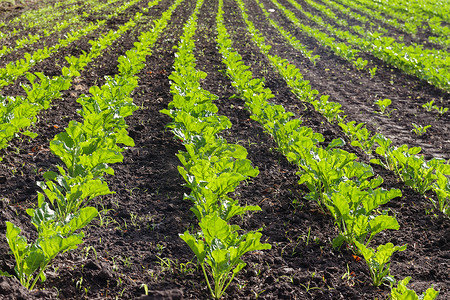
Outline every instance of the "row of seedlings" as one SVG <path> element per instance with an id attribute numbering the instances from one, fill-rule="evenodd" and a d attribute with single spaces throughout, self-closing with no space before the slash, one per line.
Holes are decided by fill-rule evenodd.
<path id="1" fill-rule="evenodd" d="M 78 8 L 78 6 L 73 4 L 78 0 L 69 0 L 71 1 L 53 3 L 55 4 L 45 6 L 39 9 L 31 9 L 23 13 L 7 22 L 0 22 L 0 28 L 7 27 L 8 25 L 15 26 L 14 28 L 10 28 L 2 30 L 0 30 L 0 40 L 5 38 L 12 37 L 16 35 L 24 30 L 31 29 L 38 26 L 45 26 L 52 22 L 55 19 L 61 16 L 61 11 L 67 9 L 61 7 L 66 5 L 70 7 L 71 6 Z"/>
<path id="2" fill-rule="evenodd" d="M 251 112 L 251 118 L 259 122 L 263 127 L 275 140 L 281 152 L 285 155 L 290 162 L 294 163 L 299 167 L 300 183 L 305 183 L 310 191 L 307 198 L 316 200 L 321 207 L 326 207 L 334 217 L 340 233 L 333 241 L 333 246 L 338 247 L 345 242 L 350 245 L 355 253 L 363 255 L 367 263 L 374 285 L 378 286 L 385 282 L 395 280 L 389 271 L 391 257 L 394 252 L 406 250 L 406 245 L 396 247 L 391 243 L 380 245 L 375 250 L 369 246 L 375 235 L 386 229 L 399 229 L 398 221 L 385 211 L 380 213 L 380 206 L 401 195 L 400 191 L 396 189 L 386 190 L 379 187 L 384 179 L 375 176 L 371 167 L 358 161 L 355 155 L 338 148 L 344 142 L 340 139 L 333 140 L 326 148 L 319 147 L 319 143 L 324 141 L 323 136 L 313 132 L 311 128 L 301 126 L 301 119 L 291 119 L 293 114 L 285 111 L 282 106 L 270 104 L 268 100 L 275 97 L 269 89 L 265 88 L 262 80 L 254 78 L 249 68 L 242 62 L 242 58 L 232 47 L 232 42 L 223 23 L 222 0 L 221 0 L 217 19 L 218 33 L 217 41 L 223 57 L 223 62 L 227 68 L 227 73 L 238 93 L 246 101 L 246 108 Z M 433 289 L 429 289 L 426 294 L 436 298 L 438 292 Z M 399 287 L 393 291 L 402 290 L 406 293 L 414 293 L 410 290 Z M 399 282 L 405 285 L 409 279 Z M 243 2 L 239 1 L 242 7 Z"/>
<path id="3" fill-rule="evenodd" d="M 299 69 L 293 64 L 288 61 L 269 54 L 270 47 L 264 43 L 264 39 L 252 24 L 247 24 L 255 42 L 284 79 L 295 95 L 302 101 L 309 103 L 331 123 L 336 121 L 349 138 L 352 145 L 361 149 L 371 158 L 370 162 L 381 166 L 396 173 L 407 186 L 409 186 L 422 195 L 431 190 L 435 191 L 435 197 L 428 197 L 435 208 L 450 217 L 450 183 L 447 176 L 450 175 L 450 166 L 444 159 L 436 158 L 426 160 L 424 155 L 420 155 L 421 147 L 410 147 L 406 145 L 394 146 L 392 140 L 379 133 L 372 134 L 362 122 L 358 124 L 354 121 L 343 121 L 346 117 L 339 103 L 328 100 L 330 96 L 324 95 L 317 99 L 318 91 L 311 88 L 308 81 L 304 79 Z M 374 158 L 373 153 L 374 149 L 381 158 Z"/>
<path id="4" fill-rule="evenodd" d="M 259 206 L 240 206 L 237 200 L 230 198 L 227 194 L 234 191 L 241 181 L 258 175 L 258 169 L 253 167 L 247 157 L 247 150 L 239 145 L 229 143 L 218 134 L 231 126 L 229 119 L 224 116 L 217 115 L 218 108 L 212 103 L 218 97 L 200 87 L 200 80 L 206 78 L 206 73 L 196 69 L 195 58 L 193 52 L 195 46 L 193 38 L 197 25 L 197 14 L 204 0 L 198 0 L 193 14 L 184 27 L 184 32 L 177 46 L 173 73 L 169 76 L 173 100 L 163 112 L 174 120 L 168 126 L 178 138 L 182 140 L 187 151 L 176 154 L 183 165 L 177 168 L 191 190 L 190 195 L 185 195 L 185 199 L 193 201 L 192 210 L 199 221 L 200 231 L 193 233 L 187 231 L 180 235 L 195 254 L 204 274 L 208 288 L 213 298 L 221 298 L 237 273 L 247 264 L 240 259 L 245 253 L 257 250 L 270 249 L 270 244 L 260 242 L 261 233 L 257 231 L 242 233 L 240 227 L 230 223 L 233 217 L 247 212 L 260 210 Z"/>
<path id="5" fill-rule="evenodd" d="M 401 4 L 397 2 L 394 6 L 390 5 L 393 1 L 383 4 L 372 1 L 362 0 L 355 1 L 361 6 L 365 8 L 370 15 L 375 14 L 382 15 L 379 13 L 384 13 L 384 16 L 394 17 L 404 22 L 405 28 L 412 33 L 416 32 L 418 28 L 426 29 L 427 24 L 433 34 L 448 40 L 449 28 L 445 25 L 441 24 L 449 21 L 448 17 L 444 12 L 444 15 L 440 15 L 441 11 L 446 12 L 445 8 L 446 4 L 443 2 L 440 3 L 440 10 L 438 10 L 432 6 L 428 8 L 432 10 L 431 15 L 426 13 L 424 14 L 414 8 L 408 5 L 413 2 L 409 1 Z M 421 1 L 421 9 L 429 5 L 425 1 Z M 405 4 L 409 6 L 405 11 Z"/>
<path id="6" fill-rule="evenodd" d="M 358 70 L 362 70 L 366 66 L 367 62 L 362 61 L 357 55 L 359 51 L 346 44 L 342 42 L 338 42 L 332 37 L 326 33 L 316 28 L 311 27 L 302 23 L 293 12 L 286 8 L 277 1 L 276 0 L 272 0 L 273 4 L 280 10 L 281 10 L 286 17 L 298 28 L 303 32 L 309 36 L 314 39 L 323 46 L 329 48 L 333 53 L 347 61 L 353 64 Z"/>
<path id="7" fill-rule="evenodd" d="M 113 12 L 106 16 L 104 20 L 99 20 L 95 23 L 90 22 L 88 25 L 80 29 L 75 29 L 66 34 L 66 38 L 59 40 L 58 44 L 48 47 L 38 49 L 31 54 L 27 52 L 22 59 L 10 62 L 4 67 L 0 69 L 0 89 L 15 82 L 17 78 L 23 75 L 32 67 L 43 60 L 48 58 L 59 50 L 82 38 L 91 32 L 100 28 L 107 23 L 107 21 L 117 16 L 118 13 L 122 13 L 131 6 L 143 0 L 132 0 L 119 7 L 114 9 Z"/>
<path id="8" fill-rule="evenodd" d="M 359 36 L 352 34 L 348 31 L 338 29 L 324 21 L 320 16 L 312 14 L 304 10 L 300 4 L 293 0 L 287 0 L 290 4 L 305 15 L 309 19 L 351 45 L 364 51 L 369 53 L 391 65 L 395 66 L 404 72 L 418 77 L 443 90 L 450 90 L 450 57 L 446 51 L 433 49 L 424 49 L 423 45 L 413 44 L 408 46 L 403 43 L 396 42 L 394 38 L 385 36 L 381 33 L 377 32 L 368 32 L 360 26 L 352 26 L 351 28 L 357 32 Z M 271 1 L 280 8 L 284 8 L 283 12 L 290 11 L 275 0 Z"/>
<path id="9" fill-rule="evenodd" d="M 99 214 L 95 207 L 88 206 L 94 197 L 111 194 L 104 175 L 114 175 L 114 170 L 108 165 L 123 161 L 123 148 L 119 145 L 133 146 L 135 141 L 127 134 L 125 118 L 138 109 L 130 95 L 138 84 L 137 74 L 143 69 L 147 54 L 151 56 L 151 49 L 170 20 L 172 12 L 183 0 L 177 0 L 154 24 L 152 29 L 141 34 L 133 49 L 127 51 L 125 56 L 119 57 L 118 74 L 113 77 L 107 77 L 106 82 L 102 87 L 94 86 L 89 89 L 91 96 L 81 95 L 77 101 L 82 107 L 79 111 L 83 122 L 71 121 L 65 131 L 55 136 L 54 140 L 50 142 L 51 152 L 60 158 L 64 165 L 57 165 L 58 172 L 49 171 L 44 174 L 45 182 L 37 182 L 45 194 L 38 193 L 38 208 L 26 210 L 38 232 L 38 238 L 30 244 L 18 227 L 7 221 L 6 238 L 16 261 L 15 275 L 26 288 L 32 290 L 39 280 L 45 281 L 45 270 L 57 255 L 77 248 L 85 234 L 80 230 Z M 13 276 L 3 272 L 2 275 Z"/>
<path id="10" fill-rule="evenodd" d="M 90 53 L 84 53 L 78 57 L 72 56 L 66 57 L 70 67 L 62 67 L 62 76 L 55 76 L 51 78 L 39 72 L 33 74 L 28 72 L 26 76 L 32 86 L 26 84 L 22 85 L 27 95 L 26 97 L 20 96 L 0 96 L 0 149 L 6 148 L 11 140 L 19 133 L 34 138 L 37 134 L 24 129 L 30 126 L 36 122 L 37 116 L 42 109 L 48 109 L 52 101 L 60 97 L 62 91 L 69 89 L 74 78 L 80 76 L 80 72 L 95 58 L 100 56 L 112 43 L 118 39 L 129 30 L 136 26 L 137 22 L 143 18 L 142 13 L 138 12 L 128 22 L 121 26 L 115 31 L 111 30 L 106 34 L 95 40 L 90 40 L 91 48 Z M 148 4 L 148 7 L 152 7 L 158 4 L 161 0 L 154 0 Z"/>
<path id="11" fill-rule="evenodd" d="M 110 0 L 109 2 L 101 4 L 102 3 L 98 3 L 89 8 L 89 13 L 83 13 L 83 15 L 70 16 L 70 19 L 66 19 L 54 25 L 48 29 L 44 29 L 40 32 L 35 34 L 30 33 L 24 37 L 20 39 L 14 41 L 15 46 L 7 47 L 9 46 L 4 45 L 2 49 L 0 49 L 0 58 L 19 49 L 32 45 L 41 39 L 57 33 L 62 31 L 70 26 L 77 26 L 77 24 L 83 23 L 82 17 L 86 18 L 95 13 L 109 6 L 118 1 L 119 0 Z"/>
<path id="12" fill-rule="evenodd" d="M 287 30 L 282 27 L 279 23 L 270 16 L 270 12 L 266 10 L 263 3 L 258 0 L 255 0 L 262 10 L 264 15 L 266 19 L 274 28 L 278 30 L 281 35 L 286 39 L 291 46 L 300 52 L 303 56 L 311 61 L 315 66 L 317 60 L 321 59 L 319 55 L 314 55 L 315 50 L 308 50 L 306 46 L 305 46 L 294 36 Z"/>

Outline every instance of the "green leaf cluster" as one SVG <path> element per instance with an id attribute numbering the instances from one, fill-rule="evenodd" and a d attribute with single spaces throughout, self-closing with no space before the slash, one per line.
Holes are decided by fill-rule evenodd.
<path id="1" fill-rule="evenodd" d="M 6 237 L 12 253 L 16 261 L 15 271 L 18 278 L 22 285 L 30 290 L 33 289 L 38 280 L 45 281 L 46 277 L 44 272 L 49 264 L 59 253 L 63 253 L 77 248 L 77 245 L 82 243 L 84 232 L 76 233 L 75 232 L 90 223 L 92 219 L 96 217 L 98 213 L 96 209 L 92 207 L 86 207 L 73 214 L 70 214 L 63 220 L 54 212 L 44 200 L 42 195 L 39 196 L 39 208 L 35 209 L 28 209 L 27 212 L 31 217 L 32 224 L 35 226 L 38 232 L 38 238 L 32 243 L 28 243 L 26 237 L 20 235 L 21 231 L 18 227 L 9 222 L 6 222 L 7 228 Z"/>
<path id="2" fill-rule="evenodd" d="M 372 135 L 370 131 L 366 128 L 364 123 L 362 122 L 357 125 L 355 121 L 351 121 L 346 123 L 341 122 L 339 125 L 342 129 L 344 133 L 348 136 L 351 142 L 351 145 L 357 147 L 361 149 L 370 157 L 372 156 L 372 153 L 375 142 L 375 135 Z"/>
<path id="3" fill-rule="evenodd" d="M 402 300 L 406 299 L 411 300 L 432 300 L 436 299 L 439 294 L 440 293 L 432 288 L 428 288 L 425 293 L 419 296 L 416 293 L 416 292 L 407 288 L 407 284 L 408 284 L 411 278 L 412 277 L 407 277 L 397 283 L 397 287 L 393 288 L 392 288 L 390 297 L 391 295 L 392 300 Z"/>

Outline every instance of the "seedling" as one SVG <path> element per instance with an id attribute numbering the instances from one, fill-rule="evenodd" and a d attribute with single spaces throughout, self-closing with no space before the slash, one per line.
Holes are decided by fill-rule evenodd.
<path id="1" fill-rule="evenodd" d="M 435 106 L 433 106 L 434 109 L 441 115 L 442 115 L 448 111 L 448 108 L 441 107 Z"/>
<path id="2" fill-rule="evenodd" d="M 421 136 L 427 133 L 427 129 L 431 127 L 431 125 L 421 126 L 423 125 L 418 125 L 414 123 L 412 123 L 414 129 L 411 130 L 416 134 L 416 135 Z"/>
<path id="3" fill-rule="evenodd" d="M 346 123 L 339 123 L 339 126 L 343 129 L 344 133 L 348 136 L 351 141 L 351 145 L 357 147 L 361 148 L 367 155 L 371 156 L 373 147 L 375 142 L 376 135 L 371 136 L 371 132 L 366 128 L 364 122 L 357 124 L 353 121 Z"/>
<path id="4" fill-rule="evenodd" d="M 371 70 L 369 67 L 369 71 L 371 79 L 373 79 L 376 74 L 377 68 L 377 66 L 373 67 Z"/>
<path id="5" fill-rule="evenodd" d="M 396 288 L 392 288 L 391 293 L 391 299 L 394 300 L 402 300 L 406 299 L 417 300 L 421 299 L 432 300 L 436 299 L 439 293 L 439 291 L 437 291 L 432 288 L 427 289 L 425 293 L 419 296 L 417 295 L 415 291 L 409 289 L 405 286 L 410 282 L 411 277 L 406 277 L 406 278 L 398 282 L 398 284 Z"/>
<path id="6" fill-rule="evenodd" d="M 358 59 L 353 61 L 353 62 L 355 66 L 358 70 L 363 70 L 366 66 L 368 63 L 368 61 L 366 60 L 361 59 L 363 58 L 358 58 Z"/>
<path id="7" fill-rule="evenodd" d="M 237 232 L 241 229 L 236 225 L 229 225 L 215 214 L 203 217 L 199 224 L 202 230 L 197 234 L 192 235 L 187 231 L 180 236 L 189 246 L 196 256 L 202 268 L 209 289 L 213 297 L 217 299 L 221 298 L 227 288 L 236 275 L 246 264 L 240 259 L 244 254 L 251 251 L 267 249 L 272 247 L 268 244 L 260 243 L 261 233 L 254 231 L 241 235 Z M 213 278 L 214 286 L 210 282 L 210 276 Z M 208 277 L 207 273 L 211 274 Z"/>
<path id="8" fill-rule="evenodd" d="M 433 109 L 437 111 L 440 115 L 442 115 L 448 111 L 448 108 L 442 107 L 436 106 L 438 105 L 432 105 L 434 104 L 434 100 L 432 100 L 422 105 L 422 107 L 426 109 L 428 111 L 432 111 Z"/>
<path id="9" fill-rule="evenodd" d="M 379 113 L 388 117 L 389 118 L 393 111 L 397 110 L 395 109 L 388 109 L 392 102 L 393 101 L 387 98 L 382 100 L 381 99 L 374 102 L 374 104 L 378 105 L 380 112 Z"/>
<path id="10" fill-rule="evenodd" d="M 373 282 L 373 286 L 379 286 L 386 281 L 392 284 L 396 282 L 394 278 L 389 271 L 390 265 L 390 259 L 394 252 L 406 250 L 407 245 L 399 246 L 395 246 L 391 243 L 383 244 L 379 246 L 376 250 L 372 248 L 366 246 L 356 241 L 355 240 L 355 244 L 358 248 L 364 257 L 369 268 L 371 277 Z"/>
<path id="11" fill-rule="evenodd" d="M 432 100 L 422 105 L 422 107 L 426 109 L 426 110 L 430 112 L 430 110 L 431 112 L 433 108 L 434 100 Z"/>

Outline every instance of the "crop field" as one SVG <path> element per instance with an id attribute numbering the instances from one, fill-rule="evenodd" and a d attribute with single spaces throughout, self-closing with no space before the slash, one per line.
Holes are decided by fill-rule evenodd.
<path id="1" fill-rule="evenodd" d="M 0 0 L 0 299 L 450 299 L 450 17 L 449 0 L 233 0 Z"/>

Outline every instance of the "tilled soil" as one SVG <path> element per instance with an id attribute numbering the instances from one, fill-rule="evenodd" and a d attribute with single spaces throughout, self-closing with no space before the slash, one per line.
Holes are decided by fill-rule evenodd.
<path id="1" fill-rule="evenodd" d="M 136 144 L 124 152 L 124 162 L 113 165 L 115 175 L 108 178 L 109 187 L 115 194 L 95 199 L 92 203 L 101 214 L 86 230 L 85 243 L 76 250 L 58 256 L 47 272 L 47 282 L 38 284 L 38 291 L 29 292 L 22 288 L 16 279 L 0 277 L 0 299 L 11 299 L 177 299 L 206 299 L 210 296 L 202 273 L 189 247 L 177 235 L 196 228 L 196 220 L 190 209 L 191 203 L 183 199 L 183 194 L 190 193 L 177 169 L 180 164 L 175 155 L 184 148 L 165 127 L 172 119 L 158 111 L 166 108 L 171 99 L 169 76 L 172 69 L 175 51 L 184 24 L 194 9 L 195 1 L 185 0 L 175 11 L 167 28 L 159 39 L 139 76 L 139 86 L 131 96 L 140 109 L 127 119 L 130 134 Z M 305 200 L 306 187 L 298 184 L 297 169 L 278 153 L 274 142 L 250 116 L 240 98 L 229 99 L 235 92 L 226 76 L 216 44 L 215 18 L 217 11 L 217 1 L 205 1 L 199 15 L 196 42 L 197 67 L 208 74 L 201 86 L 218 96 L 219 114 L 227 116 L 234 126 L 222 134 L 228 142 L 243 145 L 248 151 L 248 157 L 261 172 L 257 177 L 242 184 L 232 196 L 244 203 L 260 206 L 262 210 L 231 221 L 246 230 L 262 229 L 263 239 L 272 245 L 272 249 L 250 253 L 243 258 L 248 265 L 235 279 L 227 291 L 226 299 L 387 299 L 390 287 L 373 288 L 365 262 L 345 248 L 332 249 L 331 242 L 338 232 L 331 216 L 320 211 L 316 203 Z M 321 58 L 315 66 L 285 43 L 282 37 L 270 26 L 253 0 L 246 0 L 249 14 L 256 27 L 261 29 L 276 54 L 293 61 L 320 94 L 329 94 L 331 100 L 340 102 L 349 119 L 367 122 L 370 129 L 383 133 L 398 143 L 424 147 L 424 154 L 448 158 L 448 114 L 439 117 L 421 108 L 422 104 L 434 98 L 447 107 L 449 96 L 426 83 L 390 67 L 367 55 L 373 65 L 379 65 L 376 77 L 356 71 L 348 64 L 295 31 L 291 31 L 311 49 L 316 49 Z M 33 239 L 36 234 L 25 211 L 36 203 L 37 181 L 43 180 L 42 174 L 60 162 L 48 149 L 49 142 L 73 119 L 78 119 L 76 98 L 82 93 L 87 93 L 90 86 L 102 84 L 104 75 L 115 75 L 118 57 L 130 49 L 141 31 L 150 29 L 151 20 L 124 36 L 85 70 L 79 80 L 48 110 L 42 112 L 33 131 L 40 134 L 35 140 L 15 139 L 0 153 L 4 159 L 0 164 L 0 232 L 6 232 L 5 220 L 20 226 L 27 238 Z M 408 188 L 392 173 L 374 165 L 374 171 L 384 179 L 383 188 L 400 188 L 403 194 L 383 207 L 398 218 L 400 229 L 379 234 L 373 243 L 409 244 L 407 250 L 394 254 L 390 272 L 399 280 L 411 275 L 410 287 L 421 293 L 432 285 L 441 292 L 438 299 L 450 299 L 450 219 L 434 210 L 429 200 Z M 225 22 L 237 49 L 256 77 L 265 77 L 266 85 L 277 95 L 273 101 L 303 119 L 303 124 L 324 135 L 326 143 L 337 137 L 345 138 L 338 125 L 330 124 L 309 105 L 300 102 L 251 41 L 237 6 L 232 0 L 225 0 Z M 12 273 L 14 265 L 4 234 L 0 234 L 0 269 Z M 391 98 L 396 111 L 388 118 L 375 114 L 374 99 Z M 78 51 L 75 47 L 55 55 L 44 64 L 38 64 L 33 70 L 56 68 L 71 51 Z M 411 122 L 433 125 L 427 134 L 419 139 L 410 132 Z M 165 0 L 145 14 L 156 20 L 173 2 Z M 293 28 L 280 14 L 273 13 L 282 26 Z M 357 153 L 361 160 L 367 159 L 358 149 L 346 145 L 345 150 Z M 131 9 L 115 26 L 132 16 L 137 11 Z M 11 93 L 21 93 L 19 83 L 9 87 Z M 270 1 L 264 0 L 266 7 L 271 8 Z M 148 1 L 140 1 L 139 6 L 147 5 Z"/>

